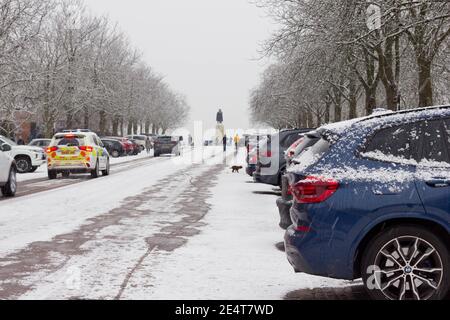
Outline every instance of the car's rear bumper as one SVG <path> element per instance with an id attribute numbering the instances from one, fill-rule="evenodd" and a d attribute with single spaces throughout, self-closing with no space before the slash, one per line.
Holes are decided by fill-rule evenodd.
<path id="1" fill-rule="evenodd" d="M 54 162 L 48 164 L 48 169 L 49 171 L 60 172 L 67 172 L 67 171 L 75 173 L 76 172 L 80 173 L 84 173 L 89 172 L 93 170 L 95 166 L 88 162 Z"/>
<path id="2" fill-rule="evenodd" d="M 280 217 L 280 221 L 279 225 L 282 229 L 286 230 L 288 227 L 292 225 L 292 221 L 290 215 L 290 210 L 292 206 L 293 201 L 291 200 L 286 200 L 282 198 L 278 198 L 276 202 L 277 205 L 279 210 Z"/>
<path id="3" fill-rule="evenodd" d="M 95 169 L 89 168 L 65 168 L 63 169 L 59 168 L 57 169 L 48 169 L 49 172 L 53 172 L 60 173 L 68 172 L 74 174 L 81 174 L 90 173 Z"/>
<path id="4" fill-rule="evenodd" d="M 176 148 L 169 148 L 171 149 L 165 148 L 155 148 L 155 153 L 164 154 L 172 154 L 176 153 Z"/>
<path id="5" fill-rule="evenodd" d="M 273 175 L 262 175 L 257 171 L 253 173 L 253 179 L 255 183 L 261 183 L 275 186 L 279 186 L 280 182 L 280 178 L 279 174 Z"/>
<path id="6" fill-rule="evenodd" d="M 290 226 L 287 230 L 285 236 L 285 249 L 288 261 L 294 268 L 295 272 L 321 276 L 327 276 L 327 274 L 323 267 L 321 259 L 321 251 L 315 243 L 315 238 L 318 236 L 312 232 L 297 232 L 293 226 Z"/>

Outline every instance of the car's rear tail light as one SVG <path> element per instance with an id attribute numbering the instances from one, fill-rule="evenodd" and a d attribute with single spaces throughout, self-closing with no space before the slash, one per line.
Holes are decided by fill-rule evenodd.
<path id="1" fill-rule="evenodd" d="M 302 203 L 319 203 L 324 201 L 331 197 L 339 188 L 339 182 L 335 180 L 318 177 L 310 176 L 299 182 L 290 188 L 293 195 L 297 202 Z"/>
<path id="2" fill-rule="evenodd" d="M 77 148 L 81 151 L 89 152 L 93 152 L 93 147 L 89 146 L 80 146 Z"/>
<path id="3" fill-rule="evenodd" d="M 272 152 L 270 151 L 266 151 L 268 152 L 264 152 L 263 155 L 263 156 L 267 158 L 271 158 L 272 156 Z"/>
<path id="4" fill-rule="evenodd" d="M 311 231 L 311 227 L 302 225 L 298 226 L 296 226 L 295 229 L 297 232 L 306 233 L 310 232 Z"/>
<path id="5" fill-rule="evenodd" d="M 46 148 L 46 153 L 50 154 L 51 153 L 56 152 L 58 149 L 58 147 L 54 146 L 52 147 L 50 147 Z"/>

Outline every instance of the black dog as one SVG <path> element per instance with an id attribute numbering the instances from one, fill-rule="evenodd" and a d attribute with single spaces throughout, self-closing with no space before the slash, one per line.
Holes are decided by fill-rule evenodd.
<path id="1" fill-rule="evenodd" d="M 232 169 L 232 173 L 240 173 L 238 172 L 244 168 L 241 166 L 232 166 L 231 169 Z"/>

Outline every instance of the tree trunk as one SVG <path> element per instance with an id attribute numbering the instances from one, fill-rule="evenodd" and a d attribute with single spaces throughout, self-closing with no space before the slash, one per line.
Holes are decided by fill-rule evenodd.
<path id="1" fill-rule="evenodd" d="M 365 106 L 366 114 L 367 116 L 373 114 L 373 113 L 377 106 L 376 93 L 376 89 L 374 90 L 373 88 L 369 88 L 365 90 L 365 98 L 366 96 Z"/>
<path id="2" fill-rule="evenodd" d="M 419 107 L 425 107 L 433 105 L 433 90 L 431 72 L 432 67 L 431 66 L 431 62 L 426 60 L 427 59 L 418 58 L 419 74 Z"/>
<path id="3" fill-rule="evenodd" d="M 127 135 L 132 135 L 133 133 L 133 121 L 131 120 L 128 121 L 127 130 Z"/>
<path id="4" fill-rule="evenodd" d="M 119 135 L 119 131 L 120 117 L 118 116 L 114 116 L 112 124 L 112 134 L 113 136 L 117 136 Z"/>
<path id="5" fill-rule="evenodd" d="M 350 77 L 349 88 L 349 119 L 353 119 L 357 118 L 357 95 L 356 80 L 355 82 L 356 76 L 352 76 Z"/>
<path id="6" fill-rule="evenodd" d="M 313 120 L 313 116 L 311 112 L 309 111 L 307 111 L 307 124 L 306 128 L 312 128 L 314 127 Z"/>
<path id="7" fill-rule="evenodd" d="M 146 120 L 145 123 L 145 127 L 144 131 L 145 129 L 145 134 L 149 134 L 150 132 L 150 128 L 151 124 L 149 120 Z"/>
<path id="8" fill-rule="evenodd" d="M 331 105 L 329 101 L 326 101 L 325 106 L 325 113 L 324 118 L 325 116 L 325 122 L 326 124 L 330 123 L 330 113 Z"/>
<path id="9" fill-rule="evenodd" d="M 122 116 L 120 118 L 120 136 L 125 136 L 124 131 L 124 120 Z"/>
<path id="10" fill-rule="evenodd" d="M 84 107 L 84 111 L 83 109 L 84 115 L 84 127 L 85 129 L 89 129 L 90 127 L 90 116 L 88 107 Z"/>
<path id="11" fill-rule="evenodd" d="M 101 135 L 104 135 L 106 132 L 106 112 L 102 110 L 102 111 L 99 112 L 99 118 L 100 116 L 99 123 L 99 131 Z"/>

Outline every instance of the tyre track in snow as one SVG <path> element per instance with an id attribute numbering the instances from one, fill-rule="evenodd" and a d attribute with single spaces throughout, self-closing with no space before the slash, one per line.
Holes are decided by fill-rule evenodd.
<path id="1" fill-rule="evenodd" d="M 68 178 L 61 178 L 54 180 L 50 180 L 47 178 L 41 178 L 29 180 L 23 182 L 19 182 L 18 186 L 18 190 L 15 198 L 18 198 L 36 194 L 42 192 L 49 191 L 85 182 L 91 180 L 90 175 L 74 175 Z M 111 165 L 111 175 L 134 169 L 144 164 L 155 162 L 159 162 L 166 161 L 171 158 L 165 157 L 161 157 L 157 158 L 149 158 L 139 159 Z M 6 201 L 11 200 L 8 198 L 0 198 L 0 201 Z M 101 175 L 99 179 L 103 178 Z"/>
<path id="2" fill-rule="evenodd" d="M 208 190 L 216 174 L 221 171 L 223 165 L 208 166 L 202 165 L 193 165 L 168 176 L 138 195 L 125 199 L 121 206 L 104 214 L 88 220 L 86 224 L 73 232 L 55 237 L 50 241 L 33 243 L 24 249 L 0 259 L 0 299 L 33 298 L 109 298 L 120 298 L 133 274 L 139 267 L 139 261 L 149 256 L 153 250 L 174 250 L 187 242 L 186 238 L 201 232 L 194 228 L 202 226 L 200 221 L 209 210 L 209 206 L 199 207 L 200 201 L 194 201 L 205 199 L 209 196 Z M 81 265 L 82 274 L 86 276 L 88 285 L 79 293 L 67 289 L 68 270 L 75 265 Z M 111 268 L 118 273 L 110 272 Z M 138 255 L 134 256 L 134 249 Z M 111 267 L 117 264 L 117 268 Z"/>

